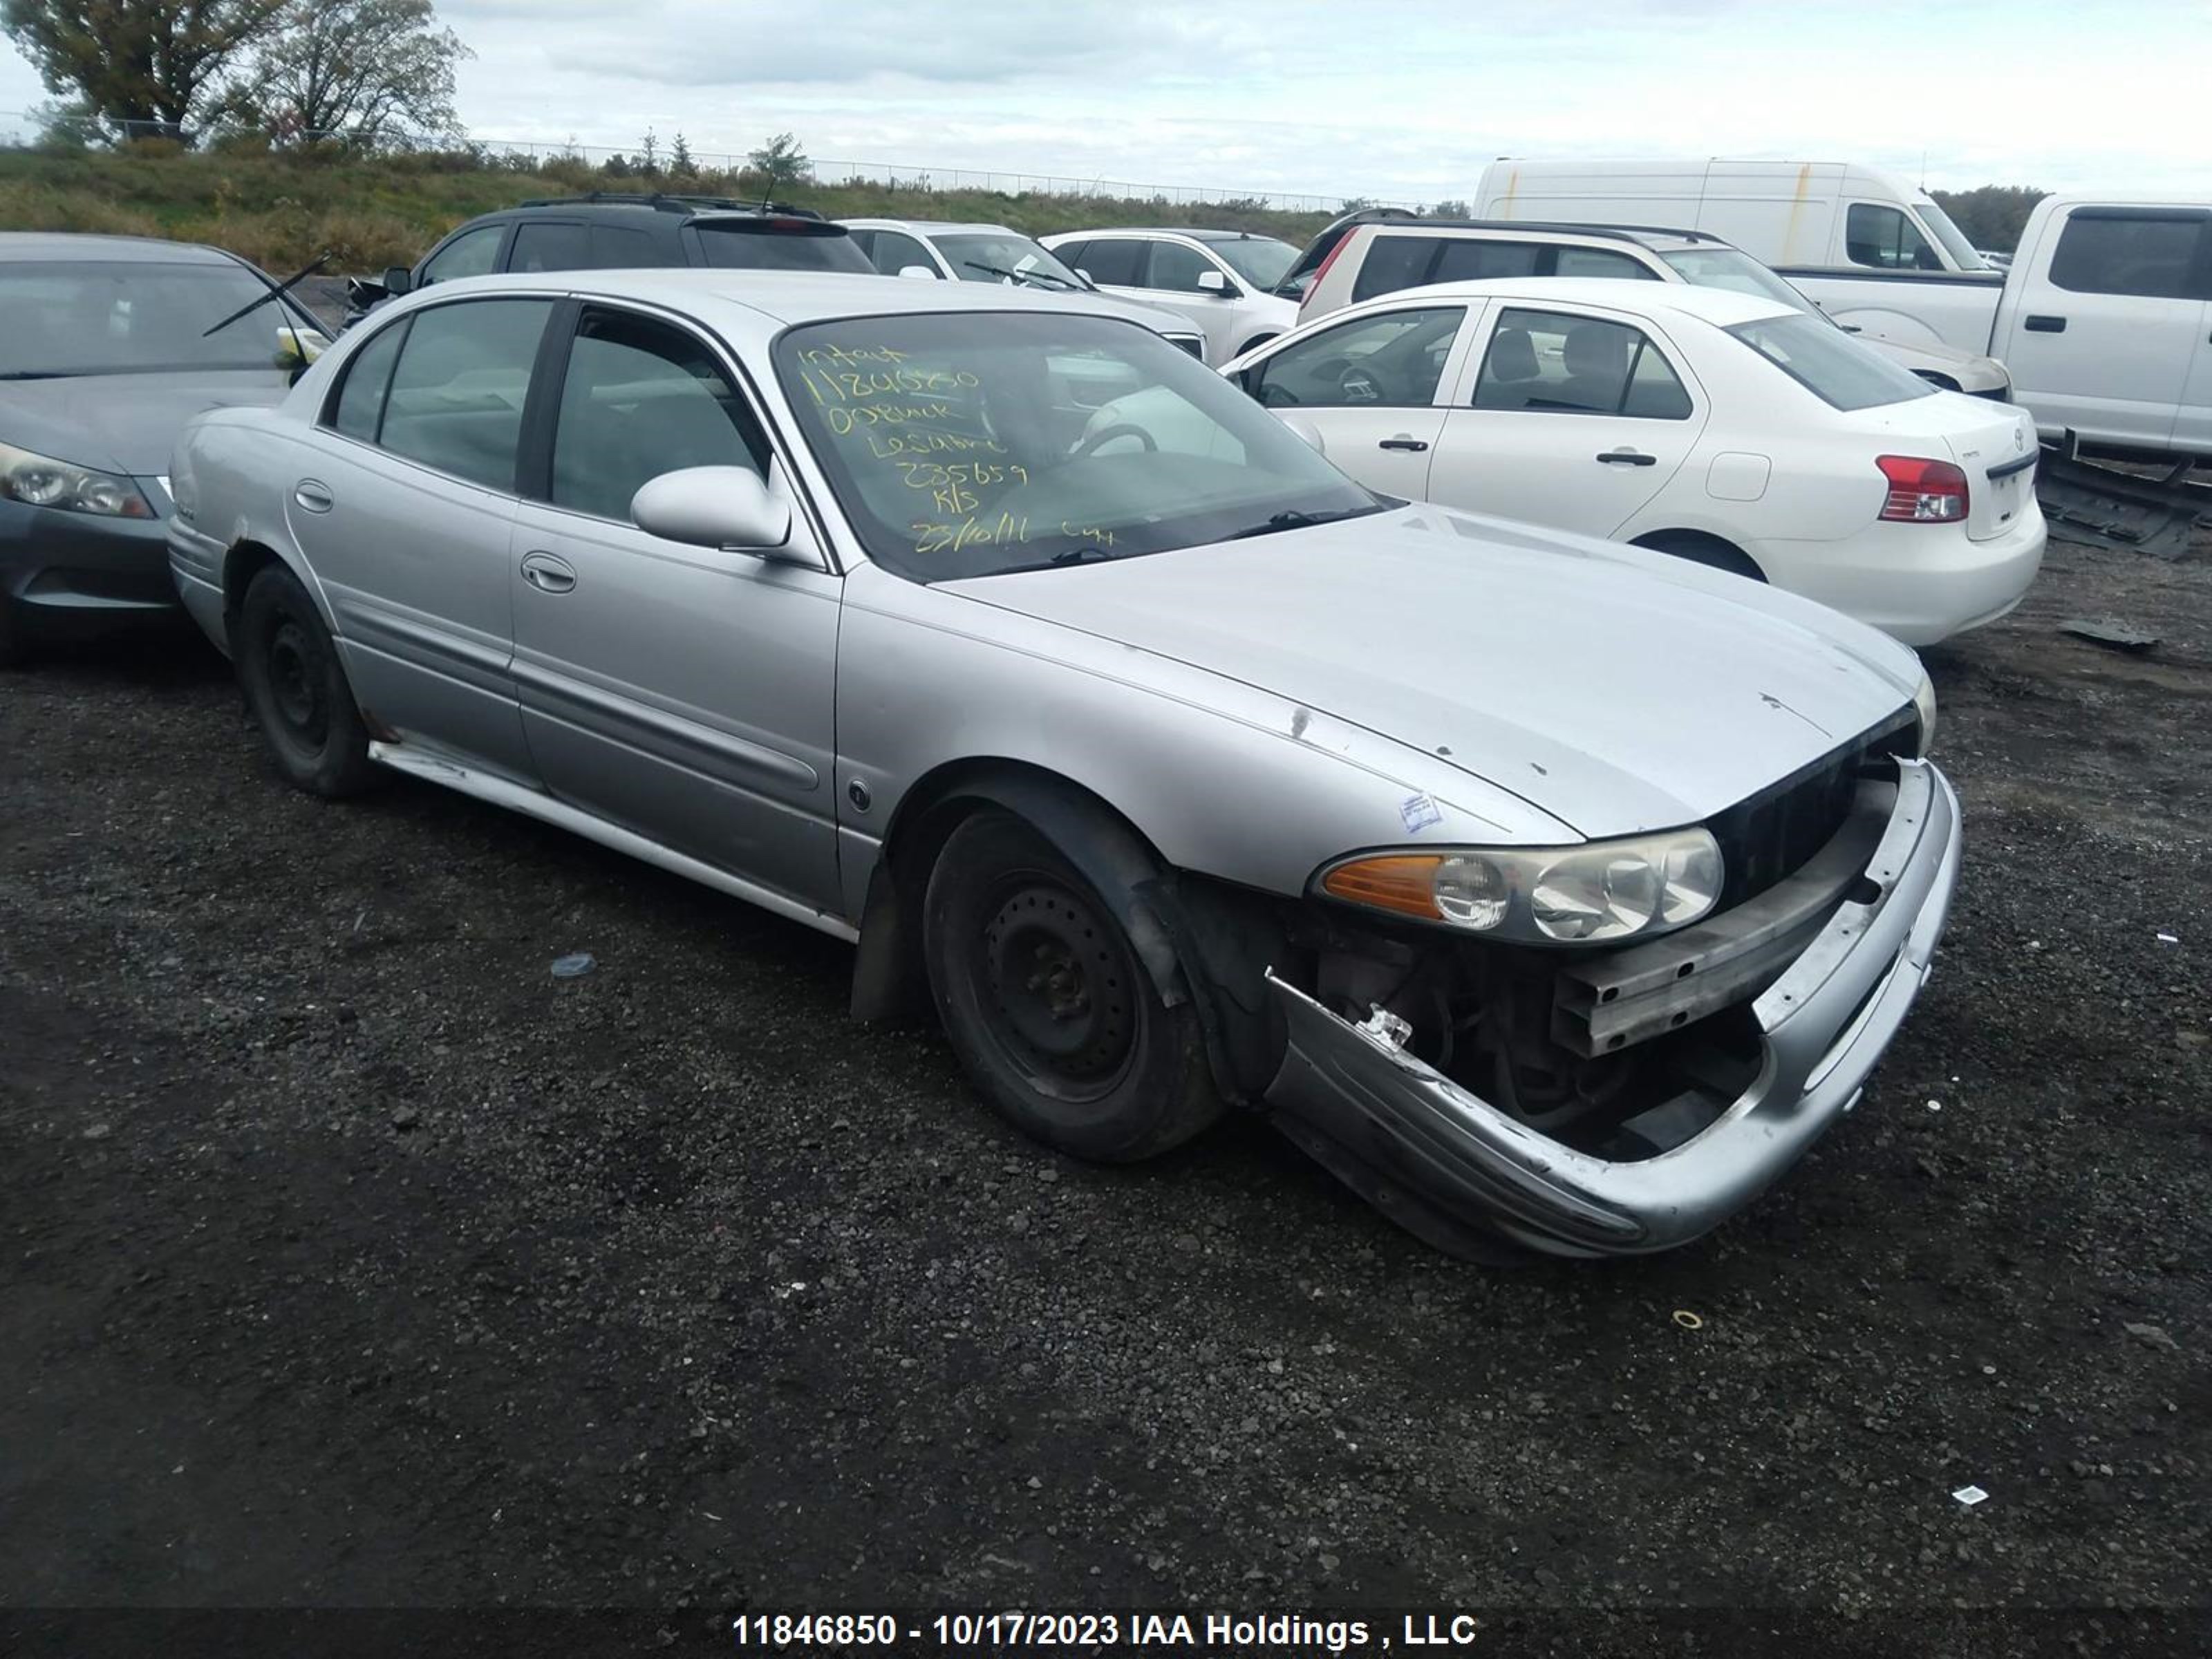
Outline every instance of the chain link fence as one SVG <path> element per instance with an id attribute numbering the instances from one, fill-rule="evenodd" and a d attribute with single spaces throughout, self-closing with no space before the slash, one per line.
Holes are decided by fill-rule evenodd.
<path id="1" fill-rule="evenodd" d="M 1411 201 L 1249 188 L 1149 184 L 1100 177 L 808 158 L 804 182 L 830 185 L 860 182 L 895 190 L 1072 196 L 1185 204 L 1231 204 L 1292 212 L 1335 212 L 1352 204 L 1419 210 L 1423 204 Z M 366 147 L 389 153 L 464 156 L 486 167 L 526 173 L 562 162 L 591 167 L 617 180 L 630 176 L 666 183 L 699 173 L 729 175 L 757 172 L 748 155 L 688 151 L 689 171 L 678 170 L 672 141 L 658 141 L 652 149 L 531 141 L 399 133 L 380 137 Z M 179 140 L 179 128 L 160 122 L 78 121 L 35 112 L 0 112 L 0 149 L 102 148 L 132 139 Z M 190 137 L 198 149 L 244 143 L 292 150 L 318 142 L 364 148 L 356 134 L 294 131 L 277 134 L 216 125 L 193 129 Z"/>

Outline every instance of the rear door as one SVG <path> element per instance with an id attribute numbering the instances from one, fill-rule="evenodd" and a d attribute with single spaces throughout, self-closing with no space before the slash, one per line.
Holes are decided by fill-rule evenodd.
<path id="1" fill-rule="evenodd" d="M 1429 481 L 1430 498 L 1444 504 L 1599 536 L 1611 536 L 1650 502 L 1682 467 L 1709 416 L 1710 409 L 1676 347 L 1640 320 L 1595 308 L 1498 304 L 1478 334 L 1439 437 Z"/>
<path id="2" fill-rule="evenodd" d="M 2185 419 L 2181 406 L 2211 323 L 2205 275 L 2212 212 L 2201 208 L 2081 205 L 2052 214 L 2033 248 L 2024 249 L 2008 280 L 2005 337 L 1994 349 L 2012 372 L 2016 399 L 2034 410 L 2039 428 L 2053 434 L 2069 429 L 2094 441 L 2164 447 L 2174 440 Z"/>
<path id="3" fill-rule="evenodd" d="M 545 374 L 553 388 L 538 451 L 530 458 L 506 581 L 514 615 L 514 678 L 530 750 L 546 788 L 576 806 L 815 908 L 837 903 L 832 715 L 840 580 L 825 570 L 664 541 L 635 527 L 629 509 L 637 489 L 663 472 L 700 465 L 741 466 L 772 478 L 770 446 L 742 381 L 717 348 L 678 322 L 598 302 L 564 308 Z"/>
<path id="4" fill-rule="evenodd" d="M 1430 499 L 1430 463 L 1447 413 L 1437 403 L 1439 390 L 1456 379 L 1471 308 L 1463 303 L 1425 305 L 1409 302 L 1351 317 L 1284 345 L 1242 373 L 1245 389 L 1278 416 L 1320 434 L 1323 453 L 1341 470 L 1370 489 L 1412 499 Z"/>
<path id="5" fill-rule="evenodd" d="M 495 297 L 428 305 L 384 325 L 348 359 L 292 480 L 285 504 L 288 525 L 331 607 L 349 675 L 361 705 L 381 726 L 520 780 L 532 775 L 508 672 L 514 646 L 507 567 L 516 514 L 519 454 L 535 362 L 555 303 L 551 299 Z"/>

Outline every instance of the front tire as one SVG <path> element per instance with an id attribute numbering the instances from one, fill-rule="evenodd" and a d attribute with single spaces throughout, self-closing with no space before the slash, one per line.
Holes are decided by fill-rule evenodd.
<path id="1" fill-rule="evenodd" d="M 968 818 L 948 838 L 930 876 L 924 903 L 923 945 L 932 989 L 951 1042 L 978 1088 L 998 1112 L 1036 1139 L 1080 1158 L 1132 1163 L 1168 1151 L 1210 1127 L 1222 1111 L 1192 1006 L 1166 1006 L 1114 915 L 1085 878 L 1038 833 L 1012 814 L 994 809 Z"/>
<path id="2" fill-rule="evenodd" d="M 234 648 L 244 695 L 283 777 L 296 787 L 329 799 L 359 793 L 375 781 L 376 769 L 368 755 L 369 737 L 346 679 L 334 641 L 302 584 L 282 565 L 270 565 L 253 578 L 239 613 Z"/>

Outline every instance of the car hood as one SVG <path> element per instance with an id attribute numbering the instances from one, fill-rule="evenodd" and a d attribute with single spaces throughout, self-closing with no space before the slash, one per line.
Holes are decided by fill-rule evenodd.
<path id="1" fill-rule="evenodd" d="M 1745 580 L 1626 547 L 1438 509 L 1414 507 L 1372 517 L 1119 562 L 942 584 L 968 598 L 1206 669 L 1395 740 L 1517 795 L 1589 837 L 1701 821 L 1773 783 L 1898 712 L 1911 698 L 1920 672 L 1910 650 L 1831 611 Z"/>
<path id="2" fill-rule="evenodd" d="M 0 384 L 0 441 L 74 465 L 136 477 L 161 476 L 168 472 L 172 447 L 187 421 L 203 411 L 228 406 L 266 407 L 283 402 L 289 388 L 288 374 L 275 369 L 83 375 Z"/>

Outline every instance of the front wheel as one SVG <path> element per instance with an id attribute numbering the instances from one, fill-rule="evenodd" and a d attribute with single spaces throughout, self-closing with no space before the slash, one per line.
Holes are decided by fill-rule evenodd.
<path id="1" fill-rule="evenodd" d="M 299 788 L 331 799 L 357 793 L 374 781 L 376 769 L 368 753 L 369 740 L 333 641 L 304 586 L 282 565 L 270 565 L 252 578 L 237 619 L 234 650 L 244 694 L 284 778 Z"/>
<path id="2" fill-rule="evenodd" d="M 1164 1003 L 1118 921 L 1085 878 L 1039 834 L 1012 814 L 992 810 L 967 819 L 949 836 L 932 872 L 925 897 L 923 940 L 931 987 L 949 1037 L 975 1084 L 997 1111 L 1034 1138 L 1074 1156 L 1103 1162 L 1133 1162 L 1164 1152 L 1200 1133 L 1222 1113 L 1193 1007 Z"/>

